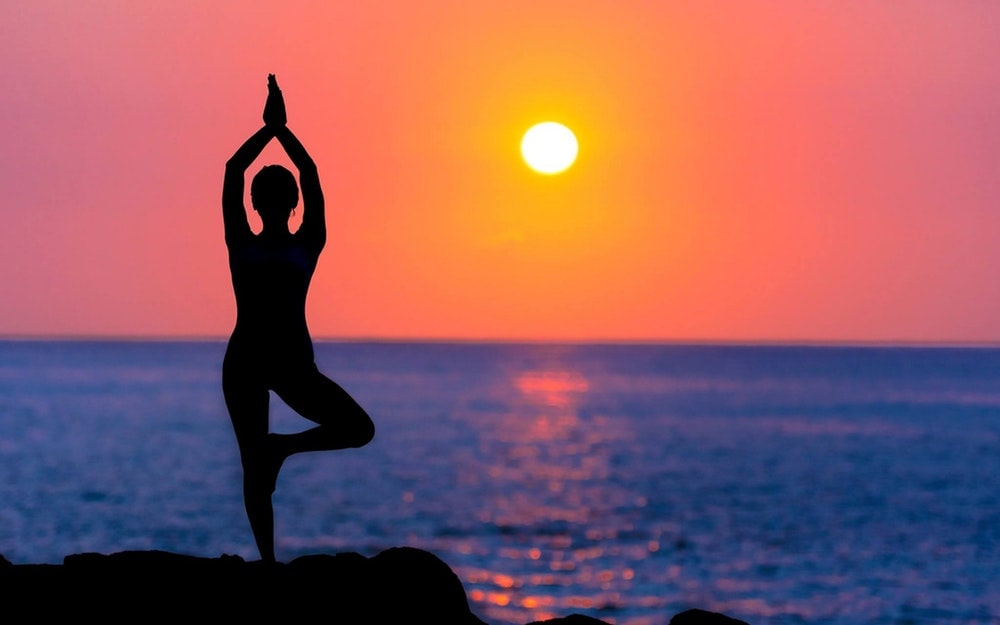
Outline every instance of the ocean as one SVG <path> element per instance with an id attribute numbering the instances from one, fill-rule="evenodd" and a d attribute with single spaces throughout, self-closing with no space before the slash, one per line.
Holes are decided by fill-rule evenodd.
<path id="1" fill-rule="evenodd" d="M 367 408 L 377 427 L 374 442 L 360 449 L 298 455 L 286 461 L 275 495 L 277 554 L 283 562 L 305 554 L 354 551 L 369 557 L 388 547 L 406 545 L 430 550 L 452 567 L 465 585 L 473 612 L 492 625 L 516 625 L 577 612 L 619 625 L 666 625 L 670 615 L 697 606 L 758 624 L 999 624 L 1000 620 L 1000 349 L 988 347 L 441 343 L 317 342 L 317 363 Z M 220 390 L 224 342 L 64 341 L 0 341 L 0 553 L 13 563 L 57 563 L 72 553 L 156 549 L 207 557 L 229 554 L 258 559 L 242 505 L 239 454 Z M 274 398 L 272 430 L 290 433 L 309 425 Z"/>

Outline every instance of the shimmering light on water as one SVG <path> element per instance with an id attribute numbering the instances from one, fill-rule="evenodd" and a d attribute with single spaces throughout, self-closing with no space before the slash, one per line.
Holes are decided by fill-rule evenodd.
<path id="1" fill-rule="evenodd" d="M 319 364 L 362 402 L 377 421 L 377 439 L 365 449 L 290 458 L 279 481 L 275 502 L 279 557 L 286 560 L 309 553 L 355 551 L 368 555 L 401 543 L 431 550 L 452 566 L 465 584 L 473 610 L 492 625 L 514 625 L 579 612 L 619 625 L 663 625 L 670 615 L 692 606 L 724 611 L 757 625 L 803 623 L 997 624 L 1000 620 L 1000 501 L 995 480 L 1000 473 L 1000 350 L 796 348 L 755 347 L 351 344 L 318 345 Z M 219 387 L 223 344 L 93 343 L 0 343 L 0 552 L 14 562 L 57 562 L 70 552 L 160 549 L 213 557 L 225 552 L 256 558 L 241 502 L 238 455 Z M 303 421 L 275 401 L 274 430 L 301 430 Z"/>

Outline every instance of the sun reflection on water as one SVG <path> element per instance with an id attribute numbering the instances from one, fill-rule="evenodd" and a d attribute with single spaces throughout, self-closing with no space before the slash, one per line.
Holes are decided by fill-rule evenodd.
<path id="1" fill-rule="evenodd" d="M 570 371 L 529 371 L 523 373 L 516 379 L 515 386 L 525 397 L 548 406 L 560 408 L 570 408 L 573 404 L 576 394 L 585 393 L 589 390 L 589 385 L 586 379 L 580 374 Z"/>
<path id="2" fill-rule="evenodd" d="M 646 504 L 644 497 L 627 495 L 623 488 L 606 489 L 613 461 L 610 442 L 630 435 L 620 424 L 595 411 L 583 408 L 592 385 L 581 372 L 559 367 L 519 371 L 505 379 L 505 386 L 494 390 L 506 409 L 490 414 L 491 422 L 480 442 L 480 457 L 493 463 L 484 467 L 492 482 L 492 495 L 482 506 L 478 517 L 500 536 L 502 545 L 481 567 L 461 570 L 473 608 L 490 622 L 528 623 L 580 611 L 598 612 L 603 620 L 616 624 L 614 613 L 624 594 L 630 592 L 635 575 L 634 568 L 611 565 L 625 554 L 642 560 L 653 552 L 644 542 L 638 549 L 619 541 L 621 533 L 633 529 L 622 523 L 629 509 L 639 509 Z M 641 620 L 628 623 L 641 625 Z"/>

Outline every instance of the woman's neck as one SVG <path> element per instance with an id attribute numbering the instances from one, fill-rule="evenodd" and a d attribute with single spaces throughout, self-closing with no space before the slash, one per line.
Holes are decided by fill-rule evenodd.
<path id="1" fill-rule="evenodd" d="M 279 239 L 288 237 L 291 233 L 286 223 L 281 224 L 273 224 L 269 226 L 265 224 L 260 232 L 259 236 L 269 239 Z"/>

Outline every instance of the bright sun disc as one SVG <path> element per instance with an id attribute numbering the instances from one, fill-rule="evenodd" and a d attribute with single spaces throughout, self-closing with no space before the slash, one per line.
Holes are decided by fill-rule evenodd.
<path id="1" fill-rule="evenodd" d="M 578 151 L 577 139 L 571 130 L 565 126 L 556 122 L 544 122 L 531 127 L 525 134 L 521 142 L 521 153 L 526 163 L 534 170 L 543 174 L 556 174 L 562 172 L 572 165 L 576 158 Z"/>

